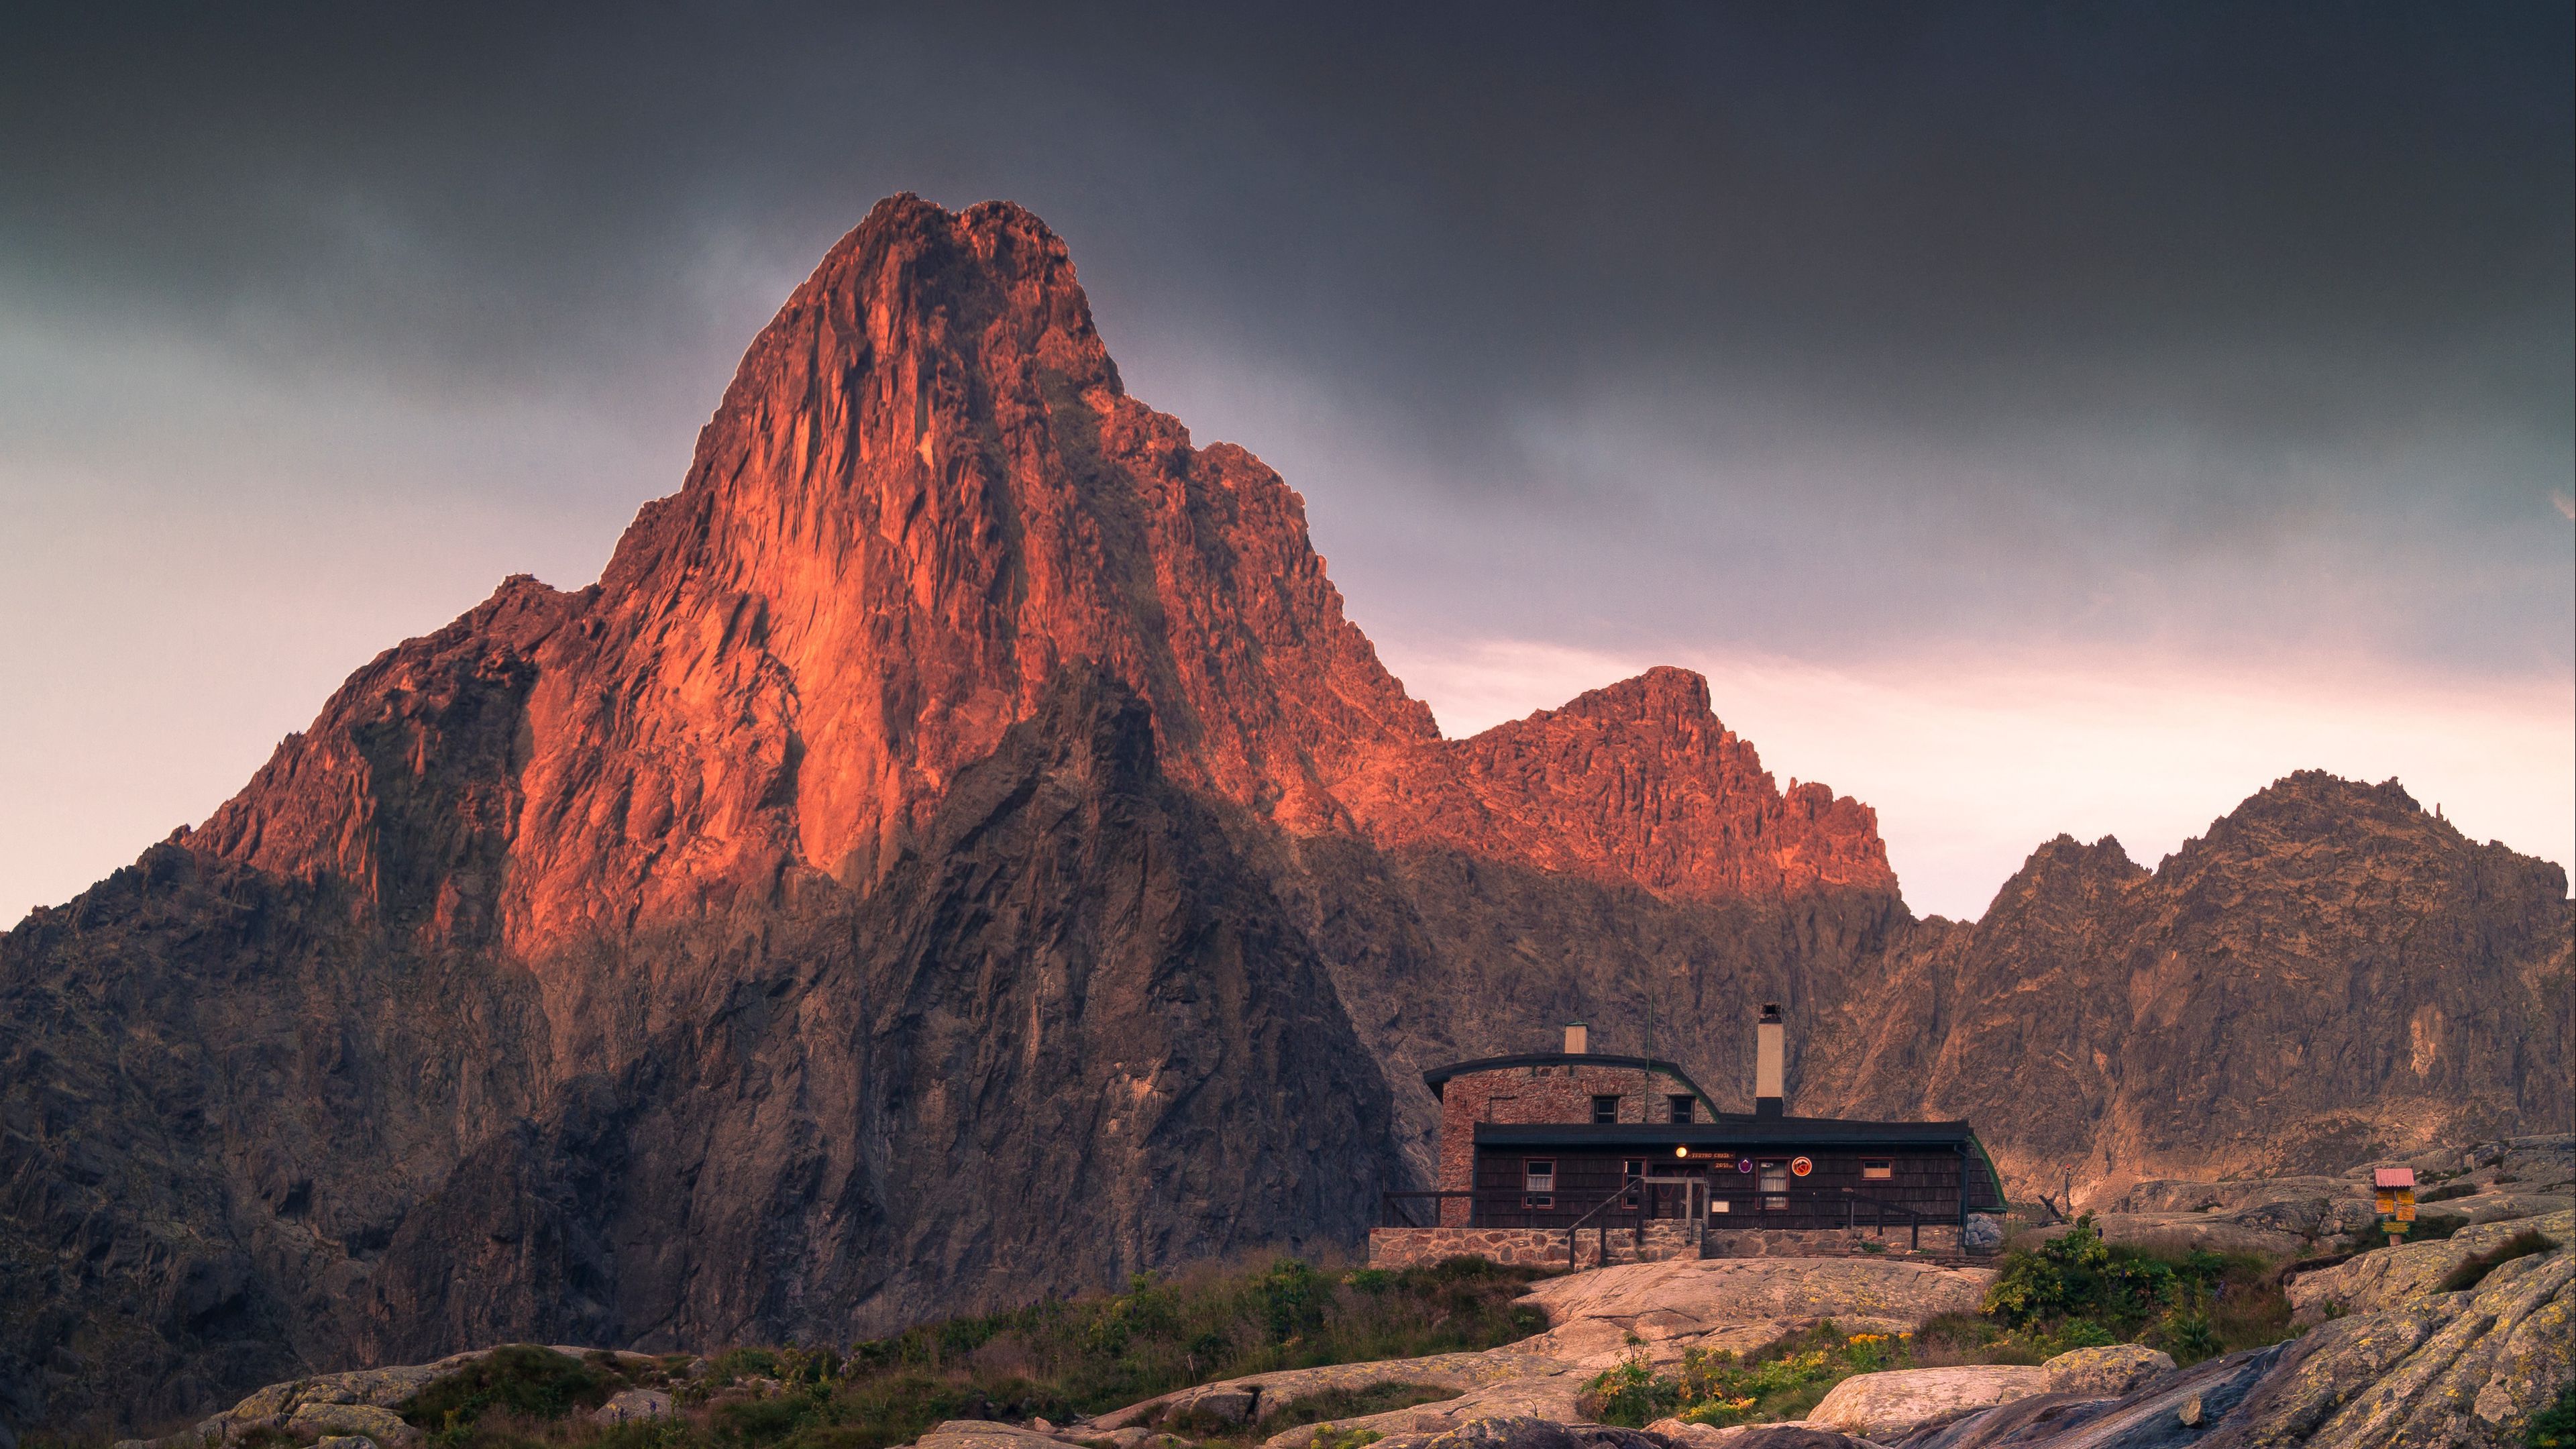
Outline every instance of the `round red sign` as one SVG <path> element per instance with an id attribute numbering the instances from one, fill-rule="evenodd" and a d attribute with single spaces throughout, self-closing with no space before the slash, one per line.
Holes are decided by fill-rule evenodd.
<path id="1" fill-rule="evenodd" d="M 1810 1158 L 1803 1156 L 1799 1156 L 1792 1159 L 1790 1169 L 1795 1176 L 1802 1177 L 1809 1175 L 1813 1169 L 1813 1164 Z"/>

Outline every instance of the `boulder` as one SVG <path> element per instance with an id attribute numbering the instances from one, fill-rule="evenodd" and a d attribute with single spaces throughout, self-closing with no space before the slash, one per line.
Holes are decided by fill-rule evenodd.
<path id="1" fill-rule="evenodd" d="M 2525 1230 L 2536 1230 L 2563 1246 L 2576 1241 L 2576 1212 L 2562 1211 L 2543 1216 L 2477 1224 L 2459 1230 L 2451 1238 L 2371 1250 L 2340 1264 L 2296 1275 L 2284 1290 L 2301 1322 L 2318 1322 L 2333 1313 L 2370 1313 L 2413 1306 L 2435 1291 L 2449 1273 L 2471 1257 L 2487 1253 Z"/>
<path id="2" fill-rule="evenodd" d="M 312 1449 L 375 1449 L 374 1441 L 358 1436 L 346 1436 L 326 1435 L 318 1440 Z"/>
<path id="3" fill-rule="evenodd" d="M 1391 1436 L 1384 1443 L 1384 1449 L 1583 1449 L 1580 1443 L 1563 1423 L 1535 1416 L 1508 1416 L 1476 1419 L 1436 1434 Z"/>
<path id="4" fill-rule="evenodd" d="M 374 1442 L 378 1449 L 395 1449 L 426 1437 L 387 1408 L 355 1403 L 307 1403 L 298 1405 L 283 1427 L 290 1436 L 362 1436 Z"/>
<path id="5" fill-rule="evenodd" d="M 2048 1378 L 2050 1392 L 2087 1397 L 2114 1398 L 2126 1395 L 2151 1380 L 2175 1368 L 2175 1361 L 2166 1353 L 2135 1344 L 2076 1349 L 2049 1360 L 2040 1367 Z"/>
<path id="6" fill-rule="evenodd" d="M 1525 1344 L 1480 1352 L 1463 1352 L 1263 1373 L 1185 1389 L 1103 1413 L 1085 1422 L 1082 1428 L 1087 1437 L 1098 1437 L 1120 1429 L 1138 1427 L 1167 1415 L 1183 1401 L 1212 1392 L 1239 1390 L 1258 1394 L 1269 1409 L 1329 1390 L 1358 1390 L 1385 1383 L 1413 1383 L 1469 1390 L 1538 1374 L 1564 1373 L 1570 1365 L 1534 1352 Z M 1384 1426 L 1373 1423 L 1369 1426 L 1388 1433 Z"/>
<path id="7" fill-rule="evenodd" d="M 2298 1436 L 2245 1442 L 2227 1437 L 2224 1427 L 2237 1406 L 2274 1372 L 2287 1347 L 2277 1346 L 2227 1356 L 2161 1376 L 2117 1399 L 2054 1392 L 2028 1396 L 2001 1405 L 1931 1420 L 1914 1433 L 1884 1441 L 1902 1449 L 2164 1449 L 2201 1441 L 2210 1449 L 2251 1449 L 2252 1442 L 2274 1449 L 2309 1442 Z M 2331 1449 L 2325 1441 L 2316 1441 L 2310 1449 Z"/>
<path id="8" fill-rule="evenodd" d="M 1626 1354 L 1630 1333 L 1646 1341 L 1648 1357 L 1658 1362 L 1678 1360 L 1689 1347 L 1749 1351 L 1816 1319 L 1830 1319 L 1848 1331 L 1902 1332 L 1944 1312 L 1975 1312 L 1997 1275 L 1995 1270 L 1856 1258 L 1732 1258 L 1623 1265 L 1541 1281 L 1518 1301 L 1546 1313 L 1552 1330 L 1520 1346 L 1582 1367 L 1603 1368 Z"/>
<path id="9" fill-rule="evenodd" d="M 2465 1216 L 2474 1224 L 2547 1216 L 2576 1211 L 2576 1198 L 2563 1188 L 2550 1192 L 2523 1192 L 2513 1188 L 2494 1188 L 2466 1198 L 2448 1200 L 2434 1205 L 2424 1211 Z"/>
<path id="10" fill-rule="evenodd" d="M 1649 1426 L 1649 1431 L 1660 1434 L 1682 1449 L 1878 1449 L 1872 1442 L 1803 1422 L 1774 1423 L 1717 1427 L 1668 1419 Z"/>
<path id="11" fill-rule="evenodd" d="M 2229 1446 L 2279 1444 L 2420 1446 L 2518 1444 L 2531 1418 L 2576 1377 L 2576 1258 L 2564 1249 L 2499 1265 L 2473 1292 L 2423 1295 L 2407 1306 L 2332 1320 L 2303 1335 L 2279 1371 L 2254 1394 L 2222 1437 Z"/>
<path id="12" fill-rule="evenodd" d="M 670 1418 L 674 1411 L 672 1398 L 669 1393 L 654 1389 L 627 1389 L 612 1396 L 593 1413 L 594 1422 L 607 1426 Z"/>
<path id="13" fill-rule="evenodd" d="M 1648 1425 L 1648 1432 L 1660 1435 L 1679 1449 L 1878 1449 L 1872 1442 L 1801 1421 L 1720 1427 L 1667 1419 Z"/>
<path id="14" fill-rule="evenodd" d="M 1166 1417 L 1188 1414 L 1197 1414 L 1227 1425 L 1241 1425 L 1252 1420 L 1262 1391 L 1260 1386 L 1225 1382 L 1175 1396 L 1167 1402 Z"/>
<path id="15" fill-rule="evenodd" d="M 2006 1237 L 2003 1219 L 1990 1214 L 1970 1213 L 1961 1243 L 1965 1252 L 1980 1254 L 1999 1251 Z"/>
<path id="16" fill-rule="evenodd" d="M 1050 1449 L 1062 1449 L 1061 1442 L 1051 1436 L 1002 1422 L 978 1420 L 943 1421 L 916 1441 L 917 1449 L 1036 1449 L 1042 1445 Z"/>
<path id="17" fill-rule="evenodd" d="M 1808 1423 L 1860 1437 L 1884 1441 L 1898 1438 L 1933 1420 L 2051 1391 L 2049 1375 L 2039 1367 L 1991 1365 L 1902 1370 L 1856 1375 L 1835 1385 L 1808 1416 Z"/>
<path id="18" fill-rule="evenodd" d="M 1595 1423 L 1568 1424 L 1568 1431 L 1580 1449 L 1671 1449 L 1663 1436 L 1645 1430 Z"/>

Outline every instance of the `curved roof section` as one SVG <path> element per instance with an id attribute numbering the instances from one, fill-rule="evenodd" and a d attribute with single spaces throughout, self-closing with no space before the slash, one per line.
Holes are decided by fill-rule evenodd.
<path id="1" fill-rule="evenodd" d="M 1531 1053 L 1467 1060 L 1424 1071 L 1423 1080 L 1437 1098 L 1445 1098 L 1444 1085 L 1454 1077 L 1489 1071 L 1541 1066 L 1574 1065 L 1661 1072 L 1681 1082 L 1716 1114 L 1720 1115 L 1715 1103 L 1678 1064 L 1662 1059 L 1601 1053 Z"/>

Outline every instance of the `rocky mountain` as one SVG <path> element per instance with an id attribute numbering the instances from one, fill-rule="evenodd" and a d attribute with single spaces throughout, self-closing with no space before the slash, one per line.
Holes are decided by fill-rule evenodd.
<path id="1" fill-rule="evenodd" d="M 1661 669 L 1465 741 L 1444 740 L 1343 613 L 1290 488 L 1241 448 L 1206 446 L 1123 392 L 1060 240 L 1016 206 L 944 210 L 898 196 L 835 247 L 750 348 L 677 493 L 642 510 L 597 585 L 570 594 L 517 578 L 451 625 L 367 664 L 218 812 L 73 901 L 0 935 L 0 1424 L 156 1423 L 301 1368 L 417 1359 L 499 1338 L 699 1347 L 732 1339 L 843 1338 L 1205 1256 L 1357 1239 L 1383 1190 L 1427 1175 L 1426 1065 L 1536 1043 L 1579 1014 L 1610 1049 L 1653 1043 L 1723 1096 L 1747 1084 L 1751 1002 L 1790 1005 L 1797 1109 L 1972 1115 L 2019 1187 L 2084 1192 L 2213 1162 L 2285 1165 L 2380 1144 L 2568 1126 L 2570 912 L 2558 868 L 2464 840 L 2395 789 L 2294 775 L 2149 874 L 2111 845 L 2048 844 L 1973 926 L 1908 913 L 1867 807 L 1812 784 L 1782 792 L 1690 674 Z"/>
<path id="2" fill-rule="evenodd" d="M 2307 771 L 2276 781 L 2149 873 L 2109 838 L 2088 847 L 2063 837 L 2039 848 L 1973 927 L 1916 928 L 1893 953 L 1882 991 L 1846 1006 L 1832 1034 L 1840 1051 L 1809 1090 L 1860 1112 L 1907 1113 L 1937 1106 L 1986 1124 L 2000 1167 L 2029 1189 L 2088 1199 L 2140 1178 L 2322 1170 L 2383 1147 L 2563 1129 L 2569 1109 L 2570 928 L 2564 871 L 2494 844 L 2473 843 L 2390 782 L 2373 787 Z"/>

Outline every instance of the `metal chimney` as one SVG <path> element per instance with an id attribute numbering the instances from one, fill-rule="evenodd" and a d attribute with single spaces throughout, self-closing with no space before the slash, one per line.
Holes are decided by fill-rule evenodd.
<path id="1" fill-rule="evenodd" d="M 1586 1054 L 1588 1049 L 1588 1028 L 1584 1022 L 1567 1023 L 1564 1028 L 1564 1053 L 1569 1054 Z"/>
<path id="2" fill-rule="evenodd" d="M 1764 1003 L 1757 1024 L 1757 1052 L 1755 1080 L 1755 1114 L 1757 1118 L 1778 1118 L 1784 1115 L 1785 1032 L 1780 1007 L 1774 1003 Z"/>

